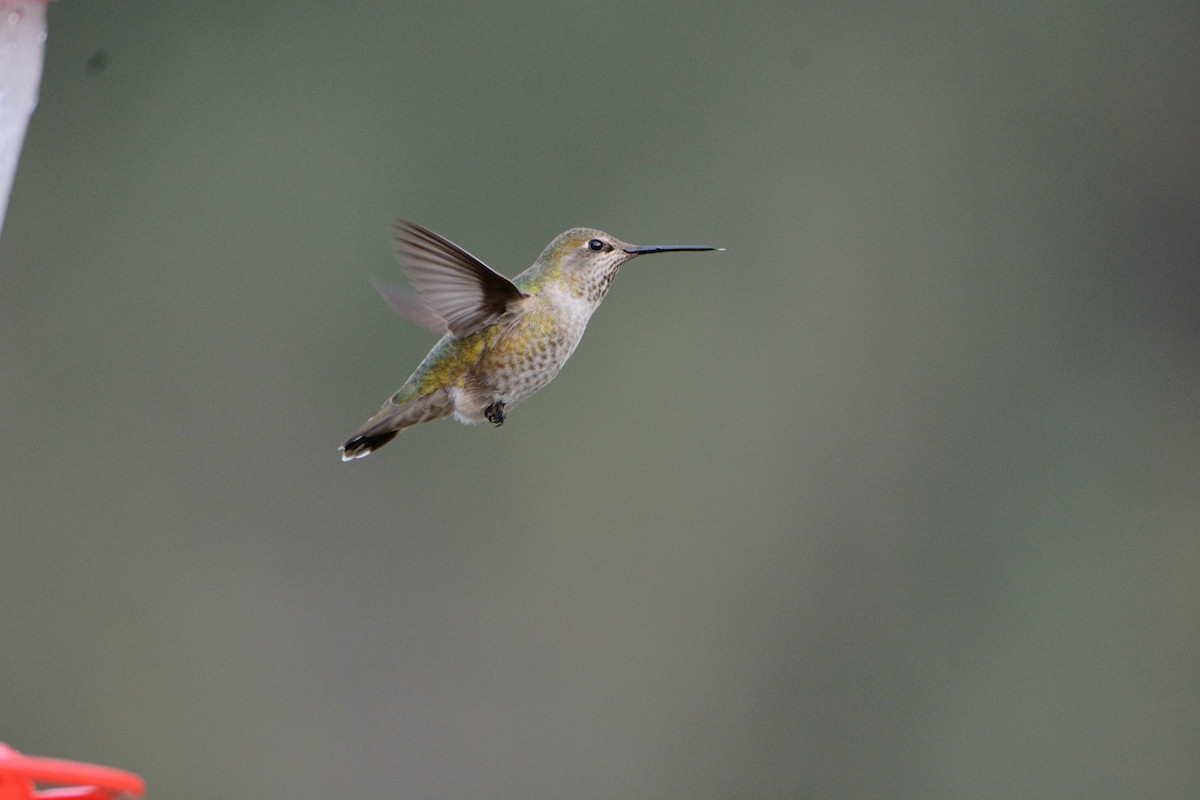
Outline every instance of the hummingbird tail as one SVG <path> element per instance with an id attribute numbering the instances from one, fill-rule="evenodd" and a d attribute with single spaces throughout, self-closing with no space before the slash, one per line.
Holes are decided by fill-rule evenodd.
<path id="1" fill-rule="evenodd" d="M 393 439 L 399 434 L 397 429 L 373 435 L 357 435 L 348 440 L 340 449 L 343 461 L 348 461 L 364 457 Z"/>
<path id="2" fill-rule="evenodd" d="M 438 390 L 428 395 L 397 404 L 390 400 L 340 447 L 342 461 L 349 461 L 367 456 L 393 439 L 403 430 L 414 425 L 446 416 L 452 412 L 453 406 L 446 390 Z"/>

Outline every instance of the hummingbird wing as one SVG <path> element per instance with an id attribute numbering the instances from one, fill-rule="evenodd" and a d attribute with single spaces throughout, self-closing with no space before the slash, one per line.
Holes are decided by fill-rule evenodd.
<path id="1" fill-rule="evenodd" d="M 409 273 L 410 279 L 432 311 L 443 320 L 451 333 L 460 340 L 497 321 L 511 310 L 513 303 L 526 297 L 513 283 L 464 250 L 443 237 L 414 223 L 398 219 L 393 226 L 393 241 L 398 257 Z"/>
<path id="2" fill-rule="evenodd" d="M 445 321 L 433 311 L 419 295 L 409 290 L 387 283 L 376 281 L 374 284 L 377 291 L 388 305 L 410 321 L 439 335 L 443 335 L 448 331 Z"/>

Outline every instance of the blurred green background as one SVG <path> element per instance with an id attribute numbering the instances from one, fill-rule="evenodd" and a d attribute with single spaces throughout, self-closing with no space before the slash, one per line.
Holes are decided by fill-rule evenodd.
<path id="1" fill-rule="evenodd" d="M 0 739 L 26 752 L 105 763 L 143 773 L 154 797 L 831 798 L 1193 798 L 1200 795 L 1200 15 L 1196 3 L 826 4 L 106 2 L 52 4 L 45 74 L 0 244 L 0 609 Z M 416 428 L 365 461 L 341 464 L 336 448 L 414 368 L 435 338 L 389 311 L 369 281 L 403 282 L 386 234 L 396 214 L 436 229 L 511 276 L 564 228 L 589 224 L 636 243 L 713 243 L 728 251 L 641 259 L 624 271 L 564 374 L 496 429 L 441 423 Z"/>

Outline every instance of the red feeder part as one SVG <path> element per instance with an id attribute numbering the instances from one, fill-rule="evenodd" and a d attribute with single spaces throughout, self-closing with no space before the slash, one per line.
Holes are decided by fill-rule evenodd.
<path id="1" fill-rule="evenodd" d="M 57 759 L 25 756 L 0 742 L 0 800 L 116 800 L 120 798 L 143 798 L 145 793 L 144 780 L 138 775 L 108 767 Z M 59 788 L 36 789 L 35 783 L 70 785 Z"/>

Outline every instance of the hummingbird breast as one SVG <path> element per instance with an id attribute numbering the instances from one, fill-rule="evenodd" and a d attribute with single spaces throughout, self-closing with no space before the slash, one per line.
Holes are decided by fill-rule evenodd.
<path id="1" fill-rule="evenodd" d="M 464 421 L 478 422 L 483 420 L 485 408 L 494 402 L 502 402 L 508 410 L 548 384 L 558 373 L 576 348 L 584 333 L 591 309 L 575 303 L 562 305 L 550 302 L 535 303 L 531 310 L 500 330 L 465 378 L 464 385 L 456 403 L 457 416 Z"/>

